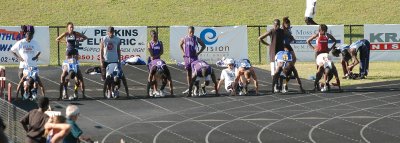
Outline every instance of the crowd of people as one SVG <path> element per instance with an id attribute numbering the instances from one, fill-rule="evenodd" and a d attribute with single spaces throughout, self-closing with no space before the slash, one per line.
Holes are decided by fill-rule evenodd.
<path id="1" fill-rule="evenodd" d="M 39 44 L 33 38 L 36 29 L 30 25 L 23 25 L 20 32 L 26 36 L 11 47 L 12 54 L 20 61 L 18 75 L 20 79 L 17 88 L 17 98 L 20 93 L 23 99 L 37 100 L 38 109 L 31 110 L 27 115 L 21 118 L 20 122 L 27 133 L 25 142 L 30 143 L 40 143 L 44 142 L 55 143 L 74 143 L 82 141 L 92 142 L 90 138 L 82 135 L 83 133 L 76 123 L 80 112 L 76 105 L 68 105 L 64 116 L 59 113 L 51 112 L 49 108 L 49 100 L 45 95 L 45 89 L 40 79 L 37 63 L 41 52 Z M 220 88 L 224 83 L 224 88 L 228 95 L 250 95 L 248 86 L 253 82 L 255 96 L 259 94 L 259 87 L 256 73 L 249 59 L 237 59 L 230 57 L 222 59 L 215 64 L 219 67 L 224 67 L 218 79 L 215 71 L 210 64 L 198 57 L 206 48 L 204 42 L 194 34 L 196 29 L 189 25 L 187 35 L 180 40 L 180 46 L 184 62 L 180 65 L 186 70 L 187 90 L 183 92 L 187 97 L 207 95 L 206 87 L 213 81 L 215 95 L 220 96 Z M 126 78 L 121 67 L 126 64 L 133 65 L 147 65 L 148 69 L 146 92 L 148 97 L 166 97 L 165 86 L 169 85 L 169 96 L 174 96 L 172 74 L 166 63 L 161 57 L 164 52 L 163 42 L 158 39 L 158 33 L 154 30 L 150 30 L 151 40 L 147 45 L 149 55 L 147 62 L 139 56 L 133 56 L 125 60 L 121 60 L 120 38 L 114 35 L 115 29 L 111 25 L 107 30 L 107 35 L 102 37 L 100 43 L 100 66 L 97 72 L 101 73 L 101 79 L 104 83 L 105 89 L 104 94 L 106 98 L 118 98 L 121 81 L 129 98 L 129 92 Z M 341 57 L 340 63 L 343 70 L 344 78 L 363 79 L 368 76 L 370 48 L 370 42 L 365 39 L 359 40 L 349 45 L 344 44 L 337 46 L 335 37 L 328 32 L 328 27 L 324 24 L 320 24 L 318 32 L 310 37 L 307 41 L 308 46 L 315 51 L 316 70 L 313 90 L 325 92 L 331 90 L 331 86 L 337 86 L 341 90 L 340 77 L 331 56 Z M 260 36 L 258 40 L 268 48 L 270 68 L 273 86 L 272 91 L 276 93 L 280 92 L 284 93 L 288 92 L 288 83 L 290 79 L 296 79 L 301 93 L 305 93 L 296 65 L 297 57 L 291 45 L 295 40 L 291 32 L 291 25 L 289 17 L 285 17 L 281 20 L 276 18 L 273 22 L 273 28 Z M 85 98 L 85 87 L 82 73 L 79 64 L 79 58 L 78 43 L 89 39 L 83 34 L 75 31 L 73 22 L 67 22 L 67 31 L 56 38 L 57 42 L 66 43 L 66 51 L 60 79 L 60 99 L 78 100 L 78 90 L 81 89 L 81 97 Z M 305 14 L 305 22 L 309 25 L 318 25 L 313 19 L 315 15 L 316 0 L 307 0 L 307 8 Z M 0 142 L 8 142 L 2 131 L 6 128 L 0 117 Z M 74 80 L 74 95 L 68 95 L 66 87 Z M 360 73 L 356 74 L 352 72 L 356 64 L 360 64 Z M 38 88 L 40 87 L 42 96 L 38 96 Z M 270 36 L 270 44 L 265 40 Z M 330 82 L 335 76 L 335 82 Z M 159 82 L 161 86 L 158 88 Z"/>
<path id="2" fill-rule="evenodd" d="M 28 112 L 25 116 L 20 119 L 20 123 L 21 123 L 26 132 L 26 136 L 25 141 L 27 143 L 69 143 L 90 142 L 94 142 L 87 136 L 83 135 L 82 131 L 76 123 L 78 119 L 80 113 L 79 108 L 75 105 L 69 105 L 66 107 L 65 116 L 64 116 L 58 111 L 51 111 L 48 98 L 41 96 L 37 100 L 38 109 L 34 109 Z"/>
<path id="3" fill-rule="evenodd" d="M 225 88 L 229 95 L 247 95 L 249 83 L 254 80 L 255 94 L 259 94 L 257 76 L 253 68 L 249 59 L 240 59 L 226 58 L 218 62 L 228 68 L 223 70 L 218 81 L 214 70 L 209 63 L 199 58 L 199 56 L 206 47 L 202 40 L 194 34 L 195 28 L 189 25 L 187 35 L 182 38 L 179 45 L 183 56 L 183 61 L 182 65 L 186 72 L 188 89 L 182 93 L 188 96 L 200 96 L 208 94 L 205 87 L 212 81 L 214 84 L 215 95 L 219 96 L 219 89 L 222 83 L 225 82 Z M 341 56 L 341 63 L 345 78 L 357 78 L 364 79 L 368 74 L 369 52 L 369 41 L 364 39 L 355 42 L 350 45 L 344 45 L 336 46 L 336 40 L 334 36 L 328 33 L 328 27 L 324 24 L 320 24 L 318 33 L 311 36 L 307 41 L 308 46 L 315 51 L 315 55 L 317 70 L 315 75 L 314 90 L 319 91 L 329 91 L 332 85 L 337 86 L 341 89 L 337 70 L 330 55 L 337 57 Z M 286 93 L 288 90 L 288 83 L 290 79 L 296 79 L 299 85 L 301 93 L 305 93 L 295 65 L 297 57 L 291 45 L 290 44 L 295 40 L 291 32 L 291 24 L 288 17 L 284 17 L 282 27 L 281 20 L 277 19 L 273 20 L 273 28 L 261 35 L 258 39 L 261 43 L 266 45 L 269 50 L 269 56 L 271 75 L 273 84 L 272 91 Z M 101 80 L 104 81 L 104 97 L 109 98 L 118 98 L 121 81 L 124 86 L 126 94 L 129 98 L 129 92 L 125 75 L 121 67 L 126 64 L 134 65 L 147 63 L 139 56 L 133 56 L 125 60 L 121 60 L 120 38 L 114 35 L 115 29 L 111 26 L 107 28 L 107 35 L 102 37 L 100 41 L 100 66 L 98 72 L 101 73 Z M 39 86 L 44 97 L 45 91 L 39 75 L 39 70 L 37 66 L 37 61 L 41 52 L 39 46 L 36 41 L 32 40 L 34 33 L 34 26 L 28 25 L 22 25 L 21 30 L 25 37 L 17 42 L 11 49 L 14 56 L 20 60 L 19 73 L 20 81 L 17 87 L 18 90 L 17 95 L 21 92 L 22 98 L 35 100 L 37 97 L 37 90 Z M 87 39 L 85 35 L 75 31 L 73 22 L 67 22 L 67 31 L 56 38 L 56 42 L 62 42 L 66 43 L 66 59 L 63 63 L 60 84 L 60 94 L 59 99 L 65 99 L 74 100 L 78 99 L 78 89 L 81 89 L 81 97 L 85 98 L 85 89 L 83 75 L 79 66 L 79 54 L 77 42 L 81 42 Z M 147 60 L 148 74 L 148 81 L 146 89 L 147 97 L 164 97 L 168 93 L 164 91 L 167 84 L 169 85 L 169 92 L 170 96 L 174 96 L 172 77 L 167 65 L 161 58 L 164 52 L 163 42 L 158 39 L 158 33 L 154 30 L 150 30 L 151 40 L 147 45 L 147 49 L 150 54 Z M 69 96 L 67 92 L 68 85 L 73 81 L 70 80 L 75 80 L 73 89 L 74 94 Z M 356 74 L 352 72 L 355 66 L 360 63 L 360 73 Z M 334 83 L 329 83 L 334 76 L 337 81 Z M 266 37 L 270 37 L 270 43 L 266 42 Z M 360 61 L 357 55 L 358 51 L 360 54 Z M 204 79 L 204 83 L 200 83 L 200 79 Z M 162 84 L 158 90 L 158 82 Z M 327 43 L 331 44 L 330 48 Z M 314 45 L 311 43 L 315 41 Z"/>

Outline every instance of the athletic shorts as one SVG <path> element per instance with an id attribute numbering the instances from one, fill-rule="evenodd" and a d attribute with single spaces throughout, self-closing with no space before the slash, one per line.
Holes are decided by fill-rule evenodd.
<path id="1" fill-rule="evenodd" d="M 185 68 L 187 71 L 191 71 L 192 70 L 191 65 L 191 63 L 199 59 L 196 57 L 184 57 Z"/>
<path id="2" fill-rule="evenodd" d="M 324 65 L 324 68 L 329 68 L 331 69 L 332 67 L 331 62 L 331 58 L 328 53 L 322 53 L 318 55 L 316 59 L 316 64 L 319 65 Z"/>
<path id="3" fill-rule="evenodd" d="M 205 81 L 210 81 L 211 79 L 211 75 L 207 75 L 205 78 Z M 199 75 L 196 79 L 196 81 L 198 81 L 203 77 L 199 77 Z"/>
<path id="4" fill-rule="evenodd" d="M 79 51 L 75 48 L 67 48 L 66 51 L 66 56 L 79 55 Z"/>

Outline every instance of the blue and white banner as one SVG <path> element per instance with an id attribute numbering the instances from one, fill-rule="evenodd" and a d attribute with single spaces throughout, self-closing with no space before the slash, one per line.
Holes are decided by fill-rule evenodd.
<path id="1" fill-rule="evenodd" d="M 296 54 L 296 57 L 298 61 L 310 61 L 315 62 L 315 53 L 313 49 L 311 49 L 306 42 L 313 34 L 318 34 L 319 26 L 317 25 L 293 25 L 291 29 L 292 34 L 295 40 L 291 44 Z M 335 38 L 337 43 L 336 45 L 338 46 L 342 44 L 344 44 L 344 25 L 327 25 L 328 27 L 328 33 L 329 33 Z M 268 32 L 274 26 L 270 25 L 266 27 Z M 316 46 L 316 39 L 315 39 L 310 43 L 314 46 Z M 333 41 L 329 40 L 329 42 L 328 46 L 331 47 L 333 43 Z M 267 37 L 267 42 L 270 43 L 270 38 Z"/>
<path id="2" fill-rule="evenodd" d="M 121 59 L 123 60 L 128 58 L 134 55 L 140 55 L 144 59 L 146 59 L 147 45 L 147 26 L 114 26 L 115 30 L 114 35 L 121 39 Z M 81 33 L 88 37 L 88 39 L 82 42 L 79 42 L 79 46 L 78 51 L 79 49 L 80 62 L 91 62 L 98 63 L 100 59 L 100 38 L 107 35 L 107 26 L 75 26 L 74 30 Z M 61 46 L 62 43 L 60 43 L 60 48 L 63 49 L 67 46 L 63 45 Z"/>
<path id="3" fill-rule="evenodd" d="M 201 39 L 206 45 L 206 49 L 199 55 L 199 59 L 205 60 L 210 63 L 214 63 L 222 58 L 222 57 L 239 59 L 242 58 L 248 58 L 248 47 L 247 30 L 247 26 L 229 26 L 227 27 L 195 27 L 195 35 Z M 188 26 L 170 26 L 170 58 L 177 60 L 179 62 L 183 62 L 183 53 L 179 45 L 182 38 L 188 35 Z M 199 45 L 197 50 L 200 50 L 201 46 Z"/>
<path id="4" fill-rule="evenodd" d="M 25 38 L 25 35 L 21 34 L 21 27 L 19 26 L 0 26 L 0 65 L 7 64 L 19 64 L 19 62 L 17 58 L 15 58 L 11 51 L 10 52 L 12 46 L 18 41 L 21 39 Z M 50 63 L 50 40 L 49 27 L 47 26 L 34 26 L 35 32 L 35 33 L 32 40 L 34 40 L 40 45 L 39 49 L 41 53 L 38 60 L 38 64 L 45 65 L 49 65 Z"/>

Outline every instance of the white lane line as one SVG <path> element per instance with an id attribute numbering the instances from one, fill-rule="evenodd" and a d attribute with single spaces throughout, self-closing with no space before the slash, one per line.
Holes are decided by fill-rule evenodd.
<path id="1" fill-rule="evenodd" d="M 257 136 L 257 138 L 258 142 L 262 142 L 261 139 L 261 135 L 262 131 L 265 131 L 263 130 L 268 129 L 268 127 L 272 124 L 279 122 L 285 119 L 289 119 L 287 118 L 297 116 L 299 115 L 312 112 L 315 111 L 324 109 L 333 107 L 337 106 L 341 106 L 339 105 L 333 105 L 335 106 L 331 106 L 318 109 L 314 109 L 307 112 L 301 113 L 287 117 L 273 123 L 271 123 L 267 126 L 263 127 L 259 132 Z M 335 99 L 339 99 L 345 97 L 349 97 L 356 96 L 356 94 L 354 94 L 352 95 L 339 97 L 329 98 L 330 99 L 326 98 L 319 100 L 315 100 L 318 101 L 323 101 Z M 345 103 L 347 104 L 361 102 L 363 101 L 357 101 L 355 102 Z M 300 104 L 296 104 L 296 103 L 292 105 L 290 106 L 299 106 Z M 307 102 L 305 103 L 301 103 L 302 106 L 304 104 L 308 104 Z M 270 110 L 265 110 L 267 111 L 263 111 L 263 112 L 272 111 Z M 311 127 L 313 126 L 309 125 L 307 126 L 311 126 Z M 367 99 L 370 100 L 372 99 Z M 311 103 L 313 102 L 308 102 Z M 366 99 L 365 101 L 367 101 Z M 276 110 L 275 108 L 274 110 Z M 328 132 L 330 132 L 329 130 Z"/>
<path id="2" fill-rule="evenodd" d="M 119 108 L 112 106 L 102 101 L 96 100 L 97 101 L 101 103 L 106 104 L 108 106 L 110 106 L 115 109 L 129 116 L 136 117 L 135 115 L 131 114 L 128 113 L 124 111 L 119 109 Z M 106 142 L 105 141 L 108 137 L 109 136 L 114 132 L 116 131 L 114 130 L 112 131 L 103 138 L 102 143 Z M 191 141 L 191 140 L 185 137 L 171 131 L 169 131 L 169 132 L 178 136 L 184 139 Z M 141 99 L 141 100 L 151 104 L 152 105 L 153 105 L 160 108 L 160 107 L 163 108 L 163 107 L 157 105 L 148 101 Z M 104 85 L 98 82 L 84 77 L 84 79 L 91 81 L 98 84 L 102 85 Z M 154 124 L 151 124 L 154 126 L 159 128 L 163 128 Z M 142 121 L 144 120 L 138 117 L 137 118 L 141 121 Z M 132 80 L 133 81 L 139 83 L 141 82 Z M 121 91 L 121 92 L 126 94 L 125 92 Z M 121 129 L 122 128 L 118 128 L 117 130 Z M 142 83 L 141 83 L 143 85 L 146 85 Z M 164 110 L 166 109 L 165 107 Z M 171 110 L 170 112 L 172 112 Z M 168 109 L 167 110 L 168 112 Z"/>
<path id="3" fill-rule="evenodd" d="M 312 135 L 313 131 L 320 126 L 325 123 L 331 120 L 335 119 L 339 119 L 359 126 L 363 126 L 362 124 L 356 123 L 352 121 L 348 120 L 347 120 L 344 118 L 337 118 L 339 117 L 353 113 L 360 111 L 365 111 L 379 116 L 383 116 L 383 115 L 373 112 L 366 110 L 368 109 L 372 109 L 376 107 L 381 107 L 379 106 L 375 106 L 367 108 L 359 108 L 354 106 L 348 105 L 346 105 L 356 109 L 358 109 L 357 110 L 350 112 L 339 115 L 333 116 L 333 117 L 322 122 L 321 122 L 313 127 L 309 132 L 309 139 L 313 142 L 315 143 L 315 140 L 313 140 Z M 388 105 L 393 104 L 395 103 L 391 103 L 384 101 L 382 101 L 381 98 L 374 98 L 363 95 L 362 96 L 370 99 L 375 100 L 381 101 L 386 103 L 388 103 L 383 105 Z M 380 132 L 384 134 L 398 138 L 400 138 L 400 137 L 391 134 L 384 131 L 379 130 L 374 128 L 371 128 L 374 130 L 378 132 Z M 334 100 L 330 100 L 337 103 L 341 104 L 343 103 Z M 390 95 L 389 97 L 391 97 Z M 325 112 L 324 114 L 326 114 Z M 396 121 L 398 121 L 397 119 Z"/>
<path id="4" fill-rule="evenodd" d="M 141 118 L 134 115 L 126 112 L 116 107 L 102 101 L 101 100 L 97 100 L 95 99 L 95 101 L 99 102 L 120 112 L 130 116 L 137 119 L 142 121 L 144 119 L 141 119 Z M 47 78 L 43 76 L 40 76 L 43 78 L 49 81 L 55 83 L 53 84 L 59 85 L 58 83 Z M 87 94 L 85 95 L 89 98 L 90 98 L 94 99 L 94 98 Z M 87 79 L 88 80 L 99 84 L 101 84 L 97 82 L 89 79 Z"/>
<path id="5" fill-rule="evenodd" d="M 388 117 L 392 115 L 394 115 L 400 113 L 400 112 L 397 112 L 390 114 L 374 120 L 370 122 L 363 126 L 361 130 L 360 131 L 360 135 L 365 142 L 370 143 L 370 141 L 364 136 L 364 132 L 367 127 L 368 129 L 370 125 L 378 121 Z"/>
<path id="6" fill-rule="evenodd" d="M 137 69 L 146 73 L 149 73 L 147 72 L 149 71 L 145 70 L 142 69 L 132 65 L 128 65 L 129 67 L 133 67 L 133 68 Z M 187 83 L 181 82 L 173 79 L 172 81 L 173 81 L 177 83 L 184 84 L 182 85 L 187 85 Z M 171 66 L 168 66 L 169 69 Z M 147 78 L 147 77 L 146 76 L 146 78 Z"/>
<path id="7" fill-rule="evenodd" d="M 363 87 L 356 87 L 356 89 L 366 89 L 379 87 L 383 87 L 396 85 L 400 85 L 400 83 L 394 83 L 396 84 L 392 84 L 380 85 L 373 86 Z"/>
<path id="8" fill-rule="evenodd" d="M 199 102 L 192 100 L 188 98 L 183 98 L 183 99 L 193 102 L 202 106 L 209 106 L 204 104 L 203 104 Z"/>
<path id="9" fill-rule="evenodd" d="M 231 136 L 235 138 L 239 139 L 243 141 L 247 142 L 249 142 L 241 138 L 235 136 L 231 134 L 224 132 L 220 131 L 223 133 Z M 140 70 L 144 72 L 148 72 L 147 71 L 133 66 L 130 66 Z M 208 125 L 200 122 L 197 123 L 199 123 L 209 127 L 212 127 Z M 177 114 L 183 117 L 184 117 L 188 118 L 186 116 L 179 114 Z M 184 137 L 178 134 L 175 134 L 179 136 L 180 137 Z M 186 85 L 186 83 L 180 82 L 182 84 Z M 188 100 L 193 102 L 193 100 L 189 100 L 191 99 Z M 178 82 L 180 81 L 172 80 Z M 164 107 L 159 106 L 162 108 Z M 227 112 L 226 114 L 228 114 Z"/>
<path id="10" fill-rule="evenodd" d="M 170 110 L 161 106 L 156 104 L 143 99 L 140 100 L 143 101 L 152 105 L 159 108 L 164 110 L 168 112 L 174 112 Z"/>
<path id="11" fill-rule="evenodd" d="M 195 117 L 189 118 L 185 120 L 181 121 L 169 126 L 164 128 L 163 130 L 159 131 L 153 139 L 153 143 L 154 143 L 158 142 L 156 141 L 159 135 L 166 130 L 169 130 L 167 129 L 177 125 L 188 121 L 192 121 L 193 119 L 203 117 L 211 114 L 218 113 L 223 113 L 225 111 L 236 109 L 249 106 L 253 106 L 261 104 L 269 103 L 273 103 L 273 102 L 282 100 L 281 98 L 280 100 L 264 101 L 266 102 L 257 103 L 249 105 L 238 106 L 236 107 L 230 108 L 223 110 L 218 110 L 215 112 L 210 112 L 206 114 L 200 115 Z M 303 96 L 297 96 L 291 97 L 288 99 L 292 99 L 308 97 L 310 95 L 307 95 Z M 216 130 L 221 132 L 225 134 L 226 134 L 228 133 L 218 130 Z M 260 96 L 263 97 L 268 97 L 266 96 Z M 274 96 L 272 95 L 267 95 L 270 96 Z M 231 134 L 227 134 L 229 135 L 231 136 Z M 214 127 L 209 127 L 212 128 Z M 236 138 L 235 136 L 234 138 Z"/>
<path id="12" fill-rule="evenodd" d="M 208 132 L 205 138 L 206 143 L 210 142 L 209 141 L 209 137 L 214 130 L 219 130 L 217 129 L 224 125 L 232 122 L 236 120 L 240 120 L 245 121 L 253 125 L 258 127 L 262 128 L 264 127 L 256 123 L 252 122 L 249 120 L 242 120 L 242 118 L 258 114 L 259 113 L 251 113 L 253 114 L 237 117 L 233 120 L 230 120 L 223 123 L 214 128 Z M 285 137 L 293 139 L 299 142 L 307 142 L 302 140 L 301 140 L 295 137 L 293 137 L 284 133 L 276 131 L 277 130 L 268 129 L 271 131 L 278 134 L 285 136 Z M 264 112 L 267 109 L 256 106 L 253 105 L 243 101 L 240 101 L 248 105 L 251 105 L 256 108 L 260 109 Z M 287 116 L 285 116 L 277 113 L 273 113 L 278 115 L 280 116 L 285 117 Z M 286 100 L 288 99 L 283 99 L 281 98 L 277 100 Z M 291 105 L 286 105 L 289 106 L 293 106 Z M 271 96 L 275 98 L 277 97 Z M 286 108 L 285 106 L 284 108 Z"/>
<path id="13" fill-rule="evenodd" d="M 351 102 L 344 104 L 338 104 L 317 109 L 313 109 L 306 112 L 301 113 L 289 116 L 287 116 L 281 115 L 275 112 L 275 114 L 277 114 L 281 116 L 286 117 L 271 123 L 266 126 L 265 126 L 258 132 L 257 137 L 258 142 L 262 143 L 261 138 L 261 133 L 266 129 L 271 130 L 269 127 L 273 125 L 286 119 L 287 119 L 304 114 L 312 112 L 317 111 L 328 108 L 344 105 L 354 103 L 371 100 L 372 99 L 367 99 L 369 100 L 365 100 L 359 101 Z M 344 135 L 339 134 L 328 130 L 320 129 L 323 130 L 334 135 L 336 135 L 341 136 L 347 139 L 354 141 L 356 141 L 356 140 L 351 138 Z M 291 102 L 291 101 L 286 100 L 287 102 L 292 103 L 293 106 L 301 106 L 307 108 L 307 107 L 301 105 L 304 105 L 304 103 L 299 104 Z M 301 121 L 295 120 L 293 120 L 308 126 L 313 127 L 313 126 L 307 123 Z M 334 98 L 321 98 L 321 100 L 326 101 L 334 99 L 339 99 L 336 97 Z M 358 96 L 354 94 L 353 95 L 345 96 L 343 97 L 347 97 Z"/>
<path id="14" fill-rule="evenodd" d="M 324 123 L 333 119 L 338 119 L 340 118 L 331 117 L 333 118 L 328 118 L 328 120 L 326 120 L 317 124 L 318 125 L 314 125 L 313 128 L 310 129 L 309 134 L 309 136 L 308 134 L 310 140 L 314 143 L 317 142 L 313 139 L 312 135 L 313 131 L 317 128 L 322 130 L 326 130 L 318 127 L 323 124 L 324 124 Z M 338 115 L 338 117 L 341 116 L 357 112 L 363 110 L 370 109 L 368 108 L 361 108 L 361 109 L 350 112 L 348 112 L 344 114 Z M 400 101 L 396 102 L 394 102 L 387 104 L 383 104 L 375 106 L 369 107 L 372 108 L 373 108 L 387 105 L 395 103 L 399 103 Z M 398 96 L 398 94 L 395 95 L 394 95 L 383 97 L 379 97 L 379 99 L 390 97 Z M 368 99 L 359 101 L 360 102 L 372 100 L 375 100 L 373 99 Z M 350 103 L 350 104 L 355 102 L 351 102 L 347 103 L 342 103 L 345 105 Z M 355 123 L 357 124 L 355 125 L 361 125 L 359 124 Z M 355 140 L 353 141 L 357 141 L 359 140 Z M 343 119 L 342 117 L 341 119 Z"/>

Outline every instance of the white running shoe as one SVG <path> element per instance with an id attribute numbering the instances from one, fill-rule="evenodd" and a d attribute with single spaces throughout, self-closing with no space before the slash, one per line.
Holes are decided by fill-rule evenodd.
<path id="1" fill-rule="evenodd" d="M 32 100 L 36 100 L 37 98 L 37 89 L 35 88 L 31 90 L 32 94 Z"/>
<path id="2" fill-rule="evenodd" d="M 284 93 L 288 92 L 286 88 L 286 86 L 288 85 L 284 84 L 283 83 L 282 90 L 281 92 Z"/>
<path id="3" fill-rule="evenodd" d="M 160 93 L 158 91 L 155 91 L 153 92 L 154 96 L 155 97 L 157 98 L 160 97 Z"/>
<path id="4" fill-rule="evenodd" d="M 193 92 L 192 96 L 199 96 L 200 95 L 199 92 L 199 88 L 198 90 L 197 86 L 194 86 Z"/>
<path id="5" fill-rule="evenodd" d="M 73 96 L 74 99 L 77 99 L 78 97 L 78 90 L 75 90 Z"/>
<path id="6" fill-rule="evenodd" d="M 274 88 L 274 92 L 276 93 L 280 92 L 277 85 L 275 85 Z"/>
<path id="7" fill-rule="evenodd" d="M 154 94 L 153 89 L 150 89 L 149 92 L 149 96 L 152 97 L 153 97 Z"/>
<path id="8" fill-rule="evenodd" d="M 159 93 L 160 98 L 161 97 L 165 97 L 165 91 L 164 90 L 160 90 Z"/>
<path id="9" fill-rule="evenodd" d="M 29 95 L 27 91 L 25 91 L 23 96 L 23 100 L 25 100 L 29 98 Z"/>
<path id="10" fill-rule="evenodd" d="M 326 92 L 328 90 L 327 87 L 328 86 L 324 86 L 321 90 L 321 92 Z"/>
<path id="11" fill-rule="evenodd" d="M 114 90 L 114 98 L 119 98 L 119 90 Z"/>
<path id="12" fill-rule="evenodd" d="M 204 87 L 202 87 L 200 91 L 200 95 L 203 96 L 207 95 L 207 93 L 205 89 L 205 85 Z"/>
<path id="13" fill-rule="evenodd" d="M 109 99 L 111 98 L 111 94 L 108 89 L 106 92 L 106 96 L 108 100 Z"/>
<path id="14" fill-rule="evenodd" d="M 68 97 L 67 98 L 67 93 L 65 89 L 63 89 L 63 94 L 62 92 L 63 99 L 67 99 Z"/>

